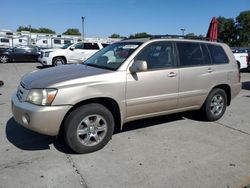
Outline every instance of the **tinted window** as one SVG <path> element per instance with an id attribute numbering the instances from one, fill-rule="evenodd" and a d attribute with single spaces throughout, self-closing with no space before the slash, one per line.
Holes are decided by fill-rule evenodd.
<path id="1" fill-rule="evenodd" d="M 28 50 L 25 49 L 23 48 L 15 48 L 14 51 L 16 53 L 23 53 Z"/>
<path id="2" fill-rule="evenodd" d="M 61 44 L 61 40 L 54 39 L 54 44 Z"/>
<path id="3" fill-rule="evenodd" d="M 99 50 L 99 47 L 97 43 L 84 43 L 84 49 L 86 49 L 89 50 L 87 49 L 92 50 Z"/>
<path id="4" fill-rule="evenodd" d="M 205 64 L 205 60 L 204 62 L 203 57 L 200 45 L 199 43 L 185 42 L 178 42 L 177 45 L 179 53 L 180 65 L 180 66 L 184 67 L 191 66 L 196 66 L 203 65 Z"/>
<path id="5" fill-rule="evenodd" d="M 72 42 L 69 40 L 64 40 L 64 44 L 70 44 Z"/>
<path id="6" fill-rule="evenodd" d="M 175 59 L 174 52 L 173 44 L 170 42 L 155 42 L 148 45 L 142 49 L 135 59 L 136 60 L 143 60 L 147 62 L 148 69 L 150 70 L 155 69 L 166 68 L 175 67 L 176 65 Z"/>
<path id="7" fill-rule="evenodd" d="M 102 44 L 103 48 L 104 48 L 109 45 L 111 44 L 103 43 Z"/>
<path id="8" fill-rule="evenodd" d="M 208 49 L 206 45 L 205 44 L 201 44 L 202 52 L 203 54 L 204 64 L 208 65 L 211 64 L 211 61 Z"/>
<path id="9" fill-rule="evenodd" d="M 20 44 L 22 41 L 22 39 L 19 39 Z"/>
<path id="10" fill-rule="evenodd" d="M 208 47 L 209 50 L 211 55 L 212 63 L 215 64 L 225 64 L 229 62 L 228 58 L 223 49 L 221 46 L 213 45 L 209 44 Z"/>
<path id="11" fill-rule="evenodd" d="M 84 47 L 83 43 L 78 43 L 74 45 L 75 49 L 84 49 Z"/>

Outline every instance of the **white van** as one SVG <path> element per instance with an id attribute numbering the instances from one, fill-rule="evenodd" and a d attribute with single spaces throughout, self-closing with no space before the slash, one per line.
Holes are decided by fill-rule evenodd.
<path id="1" fill-rule="evenodd" d="M 107 43 L 93 42 L 80 42 L 73 44 L 71 43 L 67 44 L 61 48 L 59 49 L 51 49 L 41 50 L 41 55 L 38 60 L 43 66 L 51 65 L 54 66 L 72 63 L 81 63 L 98 51 L 108 45 Z"/>

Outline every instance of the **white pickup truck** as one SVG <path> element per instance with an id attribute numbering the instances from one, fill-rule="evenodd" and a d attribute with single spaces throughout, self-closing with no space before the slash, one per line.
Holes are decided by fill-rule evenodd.
<path id="1" fill-rule="evenodd" d="M 84 61 L 98 51 L 108 45 L 107 43 L 93 42 L 77 42 L 79 43 L 71 44 L 67 44 L 63 47 L 60 49 L 51 49 L 41 50 L 41 54 L 38 60 L 43 66 L 47 66 L 49 65 L 56 66 L 71 63 L 80 63 Z"/>
<path id="2" fill-rule="evenodd" d="M 250 61 L 249 63 L 250 59 L 249 54 L 245 52 L 241 52 L 233 51 L 233 53 L 237 62 L 237 63 L 241 70 L 242 69 L 246 69 L 250 68 Z"/>

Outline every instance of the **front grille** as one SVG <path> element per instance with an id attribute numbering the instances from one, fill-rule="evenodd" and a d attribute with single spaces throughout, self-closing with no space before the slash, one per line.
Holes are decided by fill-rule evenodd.
<path id="1" fill-rule="evenodd" d="M 20 102 L 24 102 L 26 99 L 29 91 L 26 89 L 25 88 L 24 84 L 23 83 L 19 83 L 21 84 L 19 85 L 17 90 L 17 94 L 16 94 Z"/>

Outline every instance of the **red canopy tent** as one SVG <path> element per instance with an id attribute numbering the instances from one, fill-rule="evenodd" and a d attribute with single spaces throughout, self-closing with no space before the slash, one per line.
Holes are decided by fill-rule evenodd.
<path id="1" fill-rule="evenodd" d="M 208 37 L 210 41 L 217 41 L 218 37 L 218 19 L 217 21 L 216 17 L 213 17 L 210 23 L 209 28 L 207 34 L 207 39 Z"/>

